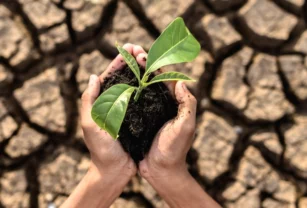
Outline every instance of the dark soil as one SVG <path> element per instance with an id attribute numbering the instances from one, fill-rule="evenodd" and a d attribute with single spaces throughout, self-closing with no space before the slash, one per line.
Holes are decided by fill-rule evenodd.
<path id="1" fill-rule="evenodd" d="M 134 161 L 137 163 L 142 160 L 150 148 L 153 140 L 155 136 L 162 126 L 177 115 L 178 104 L 172 97 L 166 86 L 162 83 L 157 83 L 151 85 L 143 90 L 137 102 L 134 101 L 134 93 L 131 97 L 126 114 L 119 133 L 119 139 L 125 151 L 129 153 Z M 116 71 L 113 75 L 105 79 L 101 89 L 101 93 L 113 85 L 120 83 L 128 84 L 136 87 L 138 83 L 133 73 L 127 66 L 125 69 Z"/>

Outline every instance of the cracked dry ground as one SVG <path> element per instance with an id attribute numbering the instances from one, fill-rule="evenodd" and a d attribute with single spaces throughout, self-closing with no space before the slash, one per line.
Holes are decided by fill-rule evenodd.
<path id="1" fill-rule="evenodd" d="M 199 56 L 193 63 L 171 66 L 165 69 L 185 72 L 199 82 L 188 85 L 198 99 L 198 125 L 194 144 L 188 156 L 189 170 L 206 191 L 225 207 L 307 208 L 307 39 L 306 14 L 307 4 L 302 0 L 173 0 L 166 1 L 136 0 L 1 0 L 0 5 L 0 207 L 36 207 L 59 206 L 68 196 L 86 172 L 89 164 L 89 156 L 83 142 L 79 121 L 80 96 L 86 87 L 90 73 L 100 74 L 117 54 L 114 44 L 116 40 L 121 44 L 129 42 L 141 45 L 147 49 L 165 26 L 175 17 L 182 16 L 202 45 L 202 50 Z M 139 177 L 134 177 L 112 207 L 168 207 L 148 183 Z"/>

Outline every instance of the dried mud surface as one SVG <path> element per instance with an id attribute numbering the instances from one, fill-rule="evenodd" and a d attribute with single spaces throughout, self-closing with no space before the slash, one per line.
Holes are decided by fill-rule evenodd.
<path id="1" fill-rule="evenodd" d="M 86 173 L 90 159 L 82 138 L 79 119 L 80 96 L 86 87 L 90 73 L 100 74 L 117 54 L 114 44 L 116 40 L 121 44 L 128 42 L 141 45 L 147 50 L 165 26 L 175 17 L 182 16 L 190 29 L 202 45 L 201 55 L 193 62 L 165 68 L 186 73 L 199 82 L 188 84 L 198 100 L 198 121 L 196 137 L 188 158 L 190 172 L 209 194 L 225 207 L 307 208 L 307 26 L 306 4 L 304 0 L 178 0 L 162 1 L 134 0 L 4 0 L 0 2 L 0 186 L 0 207 L 59 207 Z M 131 180 L 121 195 L 111 207 L 168 207 L 146 181 L 137 176 Z"/>

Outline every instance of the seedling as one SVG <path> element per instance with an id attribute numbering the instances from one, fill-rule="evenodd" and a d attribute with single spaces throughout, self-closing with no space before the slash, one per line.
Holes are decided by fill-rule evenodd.
<path id="1" fill-rule="evenodd" d="M 180 80 L 185 81 L 195 81 L 184 74 L 177 72 L 167 72 L 157 75 L 148 81 L 150 75 L 161 67 L 167 65 L 192 61 L 196 58 L 200 51 L 200 45 L 187 28 L 182 18 L 176 18 L 162 33 L 153 44 L 149 50 L 145 70 L 143 77 L 140 77 L 140 69 L 134 57 L 122 47 L 117 45 L 117 49 L 138 80 L 138 87 L 131 86 L 126 84 L 118 84 L 114 85 L 102 93 L 94 103 L 91 113 L 92 118 L 99 127 L 107 131 L 114 139 L 118 139 L 118 133 L 126 113 L 127 108 L 132 94 L 136 91 L 133 101 L 137 102 L 144 88 L 145 88 L 152 84 L 165 81 L 176 81 Z"/>

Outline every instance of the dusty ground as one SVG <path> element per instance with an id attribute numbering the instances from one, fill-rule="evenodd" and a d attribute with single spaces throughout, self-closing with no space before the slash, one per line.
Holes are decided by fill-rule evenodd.
<path id="1" fill-rule="evenodd" d="M 116 54 L 114 44 L 116 40 L 121 43 L 129 42 L 141 45 L 148 49 L 161 30 L 175 17 L 183 16 L 191 30 L 202 43 L 203 51 L 194 63 L 171 67 L 167 69 L 183 71 L 199 81 L 190 87 L 197 97 L 199 102 L 197 135 L 188 159 L 189 167 L 192 174 L 215 199 L 226 207 L 307 208 L 307 41 L 306 16 L 307 4 L 302 0 L 173 0 L 166 1 L 140 0 L 1 0 L 0 5 L 0 207 L 52 207 L 60 205 L 68 196 L 85 173 L 89 163 L 89 158 L 83 142 L 78 120 L 78 109 L 81 94 L 91 73 L 100 74 Z M 164 203 L 149 185 L 139 177 L 135 177 L 112 207 L 165 207 Z"/>

